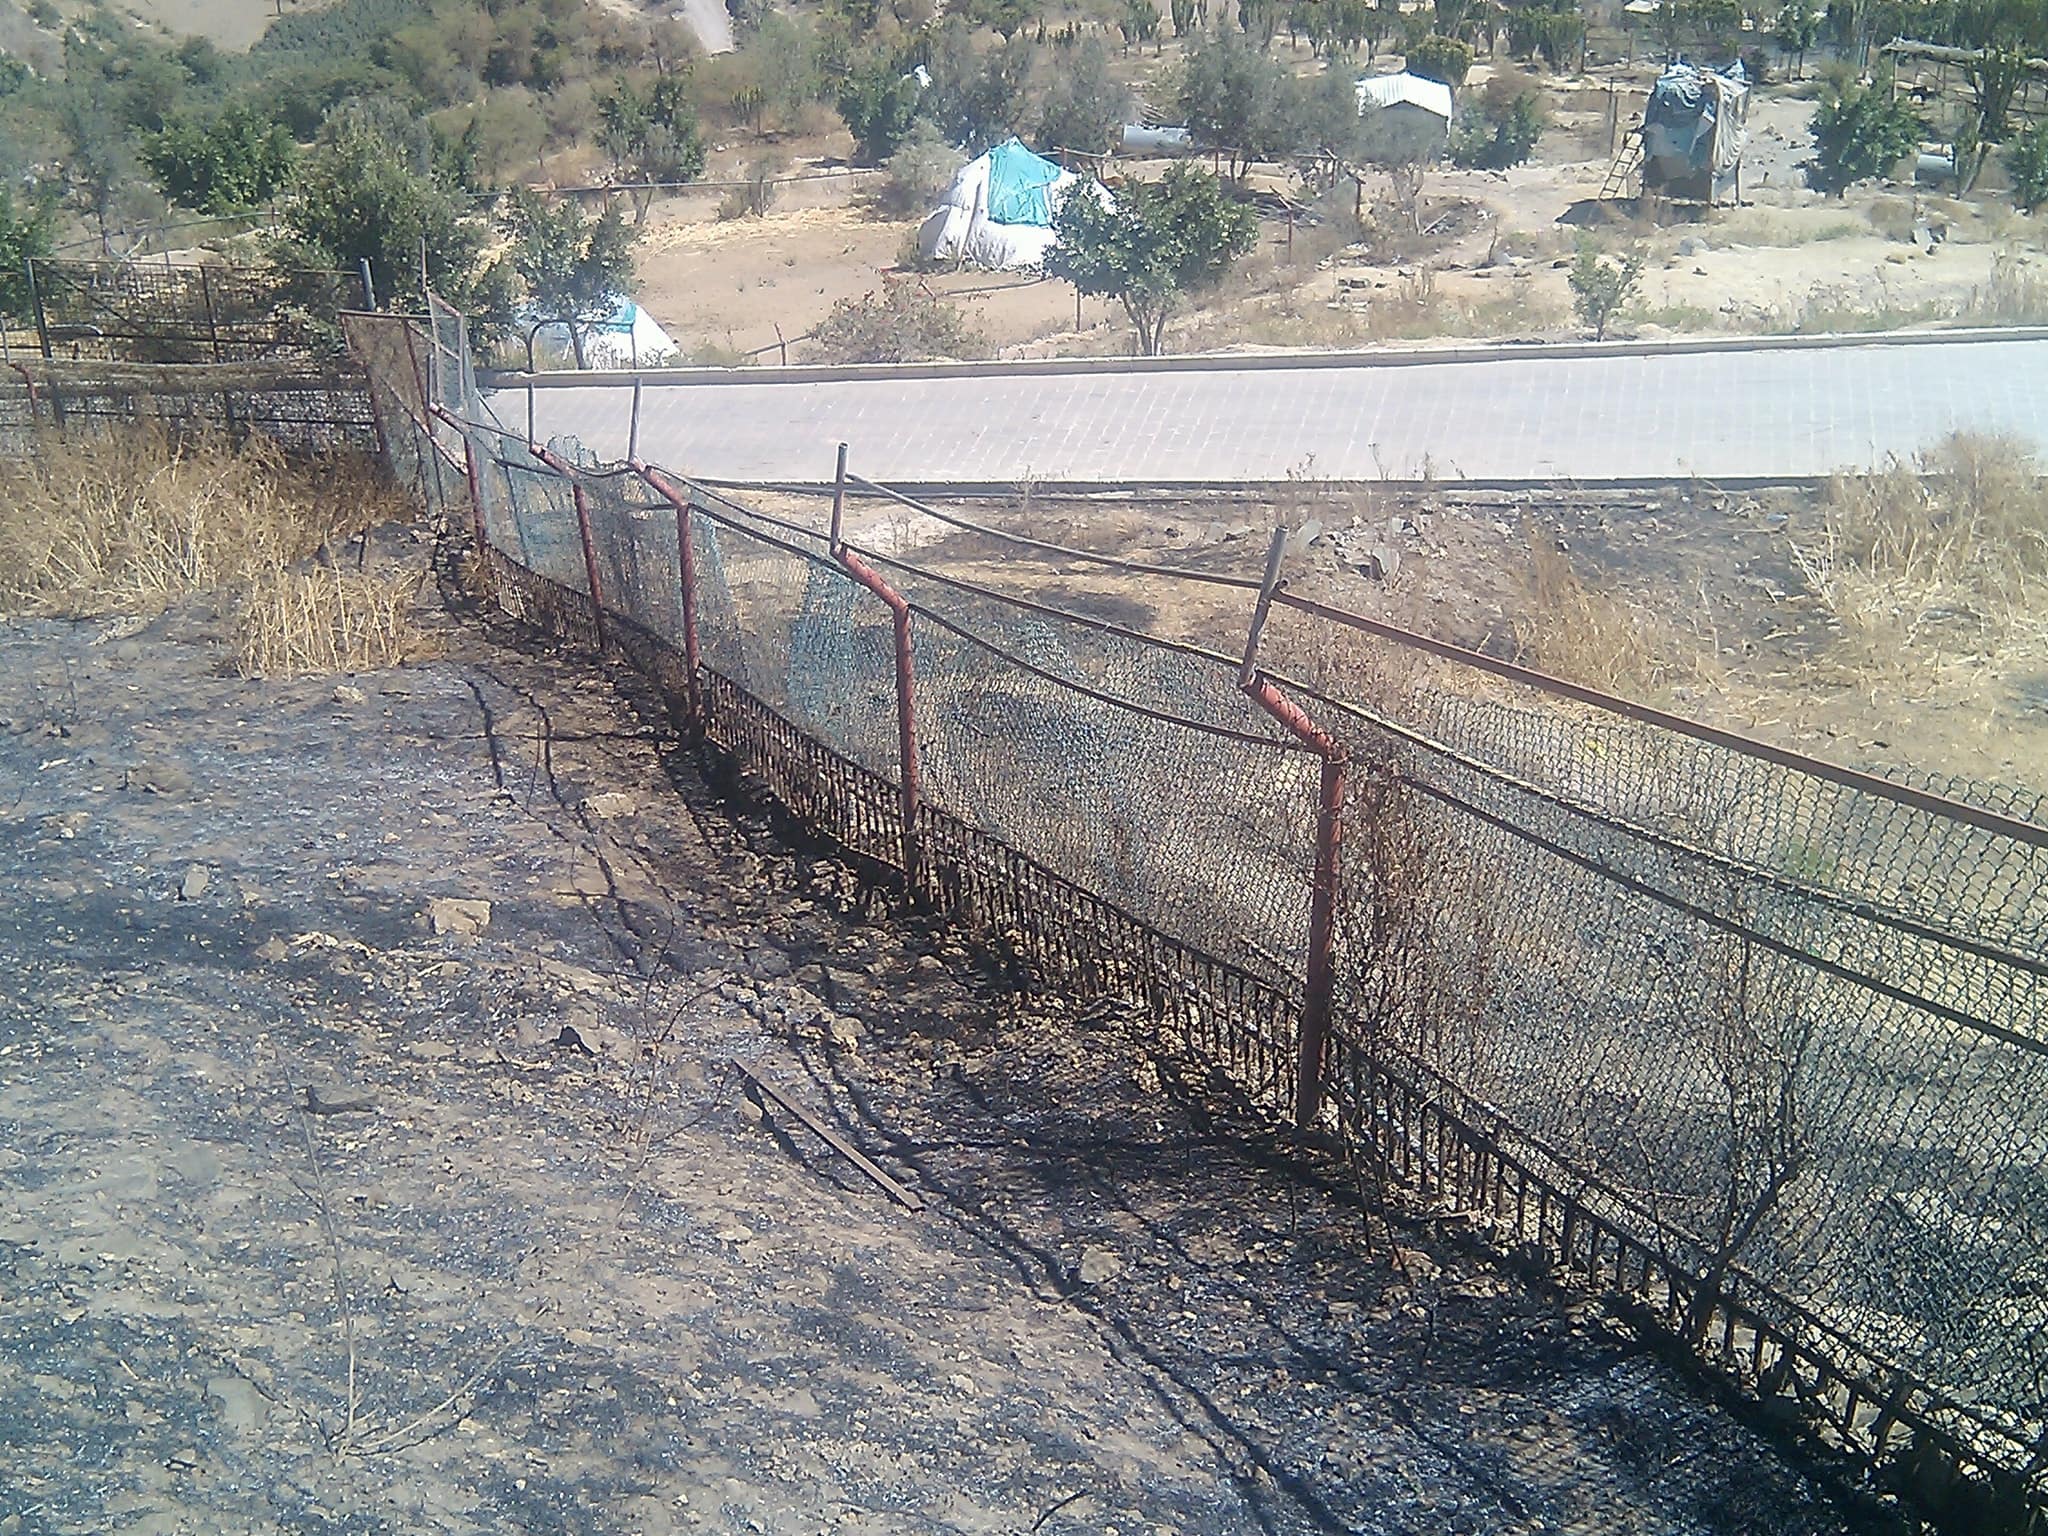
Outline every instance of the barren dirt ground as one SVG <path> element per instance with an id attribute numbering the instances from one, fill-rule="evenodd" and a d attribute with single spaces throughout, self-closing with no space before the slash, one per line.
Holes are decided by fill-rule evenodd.
<path id="1" fill-rule="evenodd" d="M 1480 1532 L 1834 1532 L 1868 1528 L 1793 1456 L 1715 1404 L 1603 1313 L 1476 1259 L 1458 1222 L 1370 1222 L 1343 1182 L 1299 1175 L 1223 1087 L 1109 1007 L 1068 1011 L 1019 994 L 945 937 L 896 920 L 743 804 L 720 798 L 637 693 L 520 636 L 450 621 L 442 659 L 350 681 L 245 682 L 219 670 L 220 618 L 192 604 L 127 637 L 99 625 L 35 621 L 0 636 L 0 1532 Z M 737 1060 L 812 1106 L 927 1202 L 902 1210 L 785 1116 L 742 1096 Z"/>

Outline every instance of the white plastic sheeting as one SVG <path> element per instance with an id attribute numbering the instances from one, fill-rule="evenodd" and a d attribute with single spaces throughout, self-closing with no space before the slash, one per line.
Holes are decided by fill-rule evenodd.
<path id="1" fill-rule="evenodd" d="M 677 345 L 660 324 L 631 300 L 620 297 L 609 316 L 584 331 L 584 356 L 590 369 L 621 369 L 651 366 L 675 359 Z M 534 359 L 540 367 L 554 369 L 575 367 L 574 349 L 566 326 L 557 321 L 540 325 L 534 333 Z"/>
<path id="2" fill-rule="evenodd" d="M 1056 238 L 1051 221 L 1081 178 L 1033 154 L 1014 138 L 969 162 L 958 172 L 938 208 L 926 219 L 919 232 L 919 251 L 926 260 L 962 262 L 992 270 L 1022 270 L 1040 267 Z"/>

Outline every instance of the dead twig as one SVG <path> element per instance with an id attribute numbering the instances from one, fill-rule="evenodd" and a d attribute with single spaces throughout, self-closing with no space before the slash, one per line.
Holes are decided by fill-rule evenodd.
<path id="1" fill-rule="evenodd" d="M 924 1203 L 918 1195 L 900 1184 L 807 1110 L 736 1060 L 732 1066 L 756 1094 L 764 1095 L 796 1118 L 830 1147 L 843 1156 L 901 1206 L 912 1211 L 924 1210 Z"/>

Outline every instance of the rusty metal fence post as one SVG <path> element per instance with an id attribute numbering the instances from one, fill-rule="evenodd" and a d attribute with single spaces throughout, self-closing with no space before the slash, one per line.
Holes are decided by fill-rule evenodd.
<path id="1" fill-rule="evenodd" d="M 847 471 L 847 444 L 839 444 L 829 548 L 833 557 L 860 584 L 881 599 L 891 610 L 894 634 L 894 662 L 900 773 L 901 858 L 906 899 L 917 898 L 921 874 L 921 842 L 917 824 L 920 804 L 920 773 L 915 729 L 914 666 L 910 610 L 907 600 L 892 588 L 882 576 L 842 543 L 841 532 Z"/>
<path id="2" fill-rule="evenodd" d="M 1299 1039 L 1294 1119 L 1297 1129 L 1312 1129 L 1322 1111 L 1325 1058 L 1334 1004 L 1335 980 L 1335 930 L 1342 820 L 1348 765 L 1347 751 L 1257 669 L 1257 653 L 1284 557 L 1287 530 L 1275 529 L 1265 576 L 1253 618 L 1239 680 L 1244 691 L 1285 729 L 1320 757 L 1321 767 L 1305 980 Z"/>
<path id="3" fill-rule="evenodd" d="M 697 624 L 697 592 L 693 534 L 692 501 L 647 464 L 633 458 L 628 466 L 656 493 L 669 502 L 675 512 L 678 541 L 681 625 L 686 672 L 686 692 L 691 730 L 701 737 L 704 731 Z"/>
<path id="4" fill-rule="evenodd" d="M 570 483 L 577 520 L 592 610 L 598 650 L 602 653 L 608 646 L 608 632 L 587 495 L 580 475 L 575 467 L 548 448 L 530 443 L 528 452 Z"/>

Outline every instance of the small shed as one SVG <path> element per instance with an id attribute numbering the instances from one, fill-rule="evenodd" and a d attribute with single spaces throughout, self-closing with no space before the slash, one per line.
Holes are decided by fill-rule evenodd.
<path id="1" fill-rule="evenodd" d="M 1361 118 L 1360 155 L 1368 163 L 1389 164 L 1428 162 L 1440 158 L 1446 146 L 1453 109 L 1453 93 L 1447 84 L 1408 72 L 1360 78 L 1355 85 Z"/>

